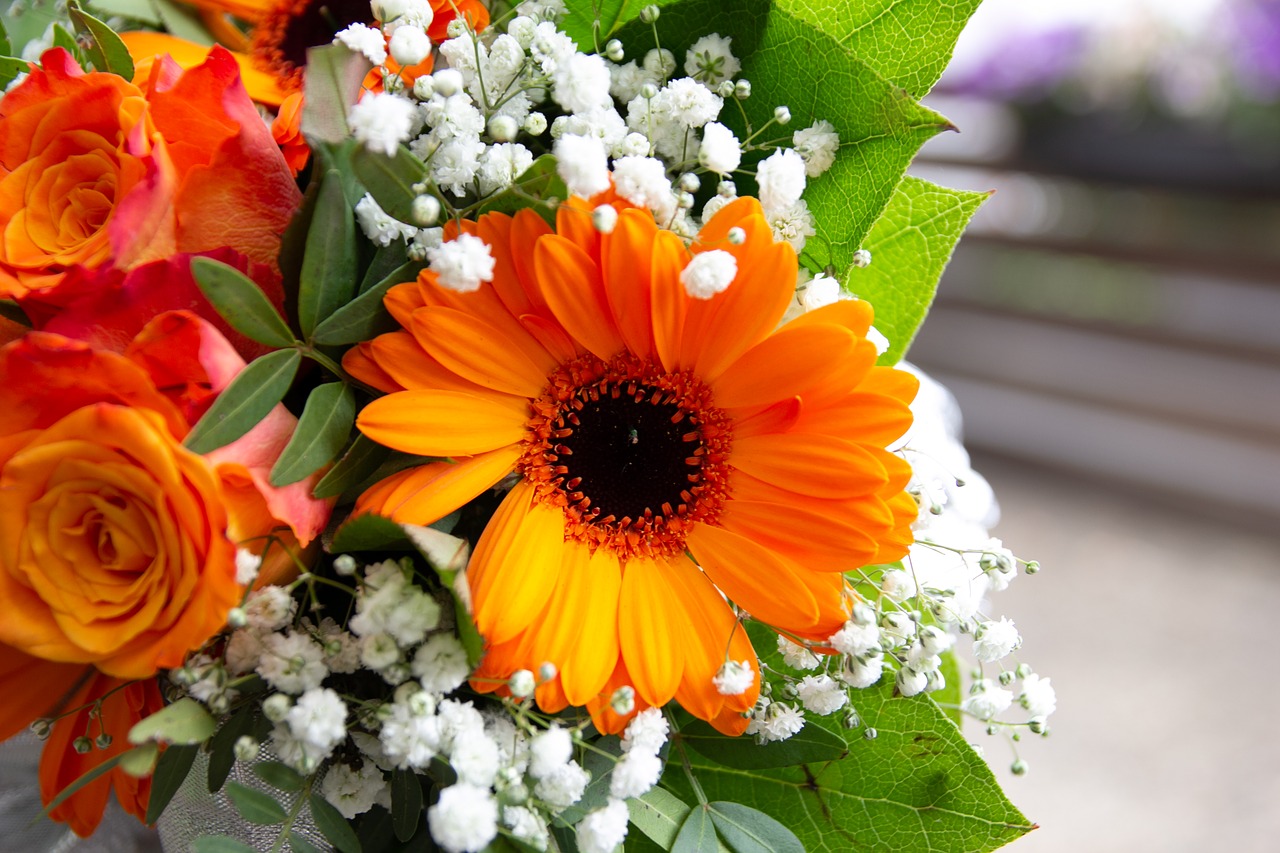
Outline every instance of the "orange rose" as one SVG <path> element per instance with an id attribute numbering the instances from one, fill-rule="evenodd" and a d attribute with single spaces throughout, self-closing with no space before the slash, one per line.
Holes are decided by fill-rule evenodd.
<path id="1" fill-rule="evenodd" d="M 236 551 L 242 546 L 261 553 L 269 533 L 307 545 L 326 524 L 330 504 L 309 498 L 315 477 L 281 490 L 270 487 L 265 474 L 297 424 L 282 406 L 240 440 L 206 457 L 191 452 L 180 444 L 191 424 L 245 364 L 213 326 L 187 312 L 170 312 L 148 324 L 121 355 L 53 334 L 37 331 L 0 348 L 0 694 L 7 696 L 0 717 L 0 739 L 38 718 L 64 713 L 101 697 L 128 680 L 151 678 L 159 669 L 175 667 L 221 629 L 244 590 L 236 581 Z M 62 746 L 44 756 L 41 776 L 45 799 L 111 754 L 98 749 L 84 756 L 65 747 L 85 730 L 83 713 L 61 718 L 55 732 Z M 98 823 L 106 787 L 71 797 L 62 816 L 84 835 Z M 129 724 L 152 709 L 151 694 L 134 692 L 126 703 L 111 693 L 114 743 L 123 744 Z"/>
<path id="2" fill-rule="evenodd" d="M 242 86 L 235 61 L 225 49 L 215 48 L 203 64 L 184 73 L 171 61 L 156 62 L 144 88 L 109 73 L 83 72 L 64 49 L 48 50 L 26 79 L 0 101 L 0 298 L 44 298 L 74 265 L 131 267 L 180 252 L 201 252 L 228 247 L 274 269 L 281 234 L 301 198 L 284 160 Z"/>

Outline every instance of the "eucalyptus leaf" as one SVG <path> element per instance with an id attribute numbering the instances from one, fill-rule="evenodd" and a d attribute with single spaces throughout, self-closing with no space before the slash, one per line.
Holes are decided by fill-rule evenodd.
<path id="1" fill-rule="evenodd" d="M 361 853 L 361 844 L 354 831 L 339 811 L 318 793 L 312 793 L 309 802 L 313 819 L 327 840 L 341 853 Z"/>
<path id="2" fill-rule="evenodd" d="M 78 64 L 83 67 L 89 63 L 83 49 L 73 34 L 60 22 L 54 22 L 53 27 L 53 46 L 65 49 L 73 56 Z"/>
<path id="3" fill-rule="evenodd" d="M 305 778 L 292 768 L 278 761 L 258 761 L 251 764 L 252 771 L 258 778 L 277 789 L 288 792 L 294 792 L 302 790 L 305 784 Z"/>
<path id="4" fill-rule="evenodd" d="M 715 853 L 722 849 L 712 818 L 707 808 L 700 805 L 692 808 L 680 828 L 669 853 Z"/>
<path id="5" fill-rule="evenodd" d="M 413 185 L 425 180 L 429 171 L 424 163 L 403 146 L 399 147 L 394 156 L 389 157 L 360 145 L 351 152 L 351 164 L 356 176 L 386 214 L 404 223 L 413 223 L 412 207 L 414 199 L 420 194 L 413 190 Z"/>
<path id="6" fill-rule="evenodd" d="M 719 835 L 734 853 L 805 853 L 805 847 L 792 832 L 772 817 L 756 809 L 735 802 L 711 802 L 708 808 L 711 819 Z"/>
<path id="7" fill-rule="evenodd" d="M 325 853 L 327 852 L 295 831 L 291 831 L 288 836 L 288 841 L 290 849 L 293 853 Z"/>
<path id="8" fill-rule="evenodd" d="M 257 342 L 276 349 L 294 345 L 294 335 L 257 283 L 230 265 L 207 257 L 194 257 L 191 262 L 191 271 L 200 290 L 221 317 L 240 333 Z"/>
<path id="9" fill-rule="evenodd" d="M 247 365 L 218 396 L 212 405 L 187 436 L 183 444 L 194 453 L 206 453 L 231 443 L 251 430 L 282 400 L 292 383 L 301 361 L 301 356 L 297 350 L 277 350 L 262 356 Z"/>
<path id="10" fill-rule="evenodd" d="M 134 724 L 128 734 L 129 743 L 139 745 L 152 741 L 182 745 L 203 743 L 213 734 L 217 726 L 216 721 L 202 705 L 191 697 L 184 697 Z"/>
<path id="11" fill-rule="evenodd" d="M 392 453 L 390 449 L 369 439 L 362 434 L 358 434 L 339 462 L 319 481 L 313 490 L 313 496 L 321 499 L 339 496 L 371 476 Z"/>
<path id="12" fill-rule="evenodd" d="M 192 852 L 197 853 L 259 853 L 254 848 L 239 841 L 228 837 L 218 836 L 203 836 L 192 842 Z"/>
<path id="13" fill-rule="evenodd" d="M 89 0 L 89 6 L 96 12 L 109 17 L 124 17 L 157 29 L 163 27 L 163 22 L 150 0 Z"/>
<path id="14" fill-rule="evenodd" d="M 96 69 L 115 74 L 132 81 L 134 74 L 134 64 L 128 50 L 118 35 L 106 24 L 84 11 L 76 1 L 72 0 L 67 7 L 69 16 L 78 29 L 89 34 L 91 40 L 87 50 Z"/>
<path id="15" fill-rule="evenodd" d="M 282 823 L 289 817 L 285 809 L 273 796 L 235 781 L 226 783 L 224 791 L 239 814 L 248 822 L 261 825 L 274 825 Z"/>
<path id="16" fill-rule="evenodd" d="M 881 364 L 894 364 L 903 357 L 926 315 L 935 293 L 938 281 L 965 226 L 989 194 L 948 189 L 908 175 L 899 186 L 863 245 L 872 253 L 872 263 L 864 269 L 851 269 L 845 282 L 846 289 L 871 303 L 875 312 L 875 327 L 889 339 L 890 347 L 880 358 Z"/>
<path id="17" fill-rule="evenodd" d="M 397 769 L 392 772 L 391 786 L 391 812 L 396 838 L 402 842 L 407 842 L 413 838 L 423 816 L 423 794 L 421 785 L 415 773 L 408 769 Z"/>
<path id="18" fill-rule="evenodd" d="M 341 451 L 349 436 L 355 419 L 356 405 L 353 392 L 344 382 L 320 384 L 311 391 L 294 433 L 271 469 L 269 478 L 272 485 L 280 487 L 302 480 L 333 460 Z"/>
<path id="19" fill-rule="evenodd" d="M 355 224 L 352 208 L 346 203 L 341 174 L 336 170 L 331 170 L 324 175 L 307 237 L 300 277 L 298 300 L 298 319 L 303 336 L 309 338 L 317 325 L 351 300 L 355 290 L 357 275 L 356 267 L 357 257 Z"/>
<path id="20" fill-rule="evenodd" d="M 198 744 L 171 745 L 161 755 L 153 773 L 145 820 L 147 824 L 154 825 L 187 777 L 200 749 Z"/>
<path id="21" fill-rule="evenodd" d="M 407 253 L 407 245 L 402 241 L 397 240 L 386 246 L 377 249 L 365 272 L 359 287 L 359 293 L 363 293 L 395 276 L 399 277 L 398 281 L 407 282 L 416 280 L 421 269 L 426 265 L 422 262 L 409 260 Z"/>
<path id="22" fill-rule="evenodd" d="M 14 52 L 7 30 L 4 26 L 2 21 L 0 21 L 0 55 L 8 56 Z"/>

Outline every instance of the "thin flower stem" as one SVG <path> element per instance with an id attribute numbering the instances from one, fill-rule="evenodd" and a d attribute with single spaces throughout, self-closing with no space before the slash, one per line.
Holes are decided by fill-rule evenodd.
<path id="1" fill-rule="evenodd" d="M 668 706 L 664 711 L 673 735 L 671 739 L 679 754 L 684 772 L 700 804 L 704 807 L 708 805 L 709 801 L 700 783 L 694 774 L 686 749 L 680 736 L 674 715 Z"/>
<path id="2" fill-rule="evenodd" d="M 271 853 L 278 853 L 284 849 L 283 845 L 288 840 L 293 826 L 301 812 L 302 808 L 309 800 L 312 782 L 310 777 L 302 791 L 298 792 L 297 798 L 286 820 L 282 826 L 281 831 L 274 844 L 270 849 Z"/>
<path id="3" fill-rule="evenodd" d="M 336 362 L 328 356 L 309 345 L 299 345 L 297 349 L 301 355 L 318 363 L 341 381 L 376 396 L 381 396 L 383 392 L 352 377 Z"/>

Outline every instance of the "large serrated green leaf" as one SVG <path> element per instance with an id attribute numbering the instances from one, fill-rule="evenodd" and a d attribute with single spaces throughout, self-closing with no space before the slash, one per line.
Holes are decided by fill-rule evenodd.
<path id="1" fill-rule="evenodd" d="M 283 398 L 290 386 L 301 362 L 301 354 L 296 350 L 278 350 L 264 355 L 247 365 L 219 395 L 213 404 L 184 440 L 185 446 L 196 453 L 207 453 L 232 442 L 244 435 L 265 417 Z"/>
<path id="2" fill-rule="evenodd" d="M 298 300 L 298 320 L 302 332 L 308 339 L 319 324 L 352 299 L 357 283 L 357 253 L 354 214 L 345 197 L 342 175 L 336 170 L 329 170 L 322 181 L 315 211 L 308 231 L 300 276 Z"/>
<path id="3" fill-rule="evenodd" d="M 765 769 L 836 760 L 848 753 L 844 738 L 822 728 L 808 727 L 787 740 L 763 745 L 756 744 L 752 739 L 723 735 L 706 722 L 696 720 L 680 728 L 679 737 L 683 742 L 706 757 L 726 766 L 742 769 Z"/>
<path id="4" fill-rule="evenodd" d="M 924 96 L 941 75 L 951 57 L 957 37 L 982 0 L 847 0 L 840 2 L 825 0 L 776 0 L 778 6 L 832 36 L 887 80 L 917 98 Z"/>
<path id="5" fill-rule="evenodd" d="M 826 33 L 767 0 L 741 0 L 730 5 L 714 0 L 686 0 L 664 8 L 657 25 L 663 45 L 680 57 L 698 36 L 713 31 L 733 38 L 734 52 L 744 60 L 741 76 L 751 80 L 753 95 L 741 103 L 754 128 L 762 127 L 772 118 L 775 106 L 787 105 L 793 120 L 786 128 L 770 128 L 763 137 L 790 143 L 791 132 L 822 118 L 832 123 L 840 137 L 840 151 L 829 171 L 810 181 L 804 197 L 816 221 L 817 234 L 809 239 L 803 257 L 814 268 L 830 266 L 842 275 L 892 195 L 895 187 L 922 143 L 951 126 L 944 117 L 923 106 Z M 653 43 L 647 27 L 635 20 L 623 28 L 623 42 L 636 49 Z M 741 120 L 736 108 L 728 104 L 719 118 L 742 134 Z M 741 191 L 750 190 L 750 177 L 735 172 Z"/>
<path id="6" fill-rule="evenodd" d="M 257 284 L 238 270 L 222 262 L 206 257 L 194 257 L 191 262 L 191 273 L 201 291 L 221 317 L 237 331 L 254 341 L 275 348 L 293 346 L 294 336 L 283 319 Z"/>
<path id="7" fill-rule="evenodd" d="M 353 392 L 344 382 L 321 384 L 311 391 L 294 433 L 271 469 L 269 478 L 272 485 L 280 487 L 302 480 L 333 460 L 339 454 L 349 438 L 356 414 L 356 405 Z"/>
<path id="8" fill-rule="evenodd" d="M 583 52 L 602 51 L 608 39 L 621 27 L 639 16 L 642 9 L 648 5 L 667 6 L 679 0 L 565 0 L 566 13 L 558 24 L 560 29 L 574 39 Z"/>
<path id="9" fill-rule="evenodd" d="M 932 302 L 939 278 L 965 226 L 989 194 L 950 189 L 908 176 L 899 186 L 884 213 L 876 223 L 863 245 L 872 252 L 872 263 L 864 269 L 851 269 L 845 282 L 846 289 L 871 303 L 875 311 L 875 326 L 890 341 L 890 348 L 881 356 L 881 363 L 892 364 L 900 360 L 912 341 Z"/>

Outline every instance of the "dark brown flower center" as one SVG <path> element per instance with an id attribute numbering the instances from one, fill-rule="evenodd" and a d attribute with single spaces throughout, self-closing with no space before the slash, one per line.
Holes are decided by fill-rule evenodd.
<path id="1" fill-rule="evenodd" d="M 330 44 L 337 33 L 353 23 L 374 24 L 369 3 L 358 0 L 279 0 L 255 29 L 253 44 L 255 56 L 283 82 L 295 88 L 300 87 L 302 72 L 306 64 L 306 51 L 312 47 Z"/>

